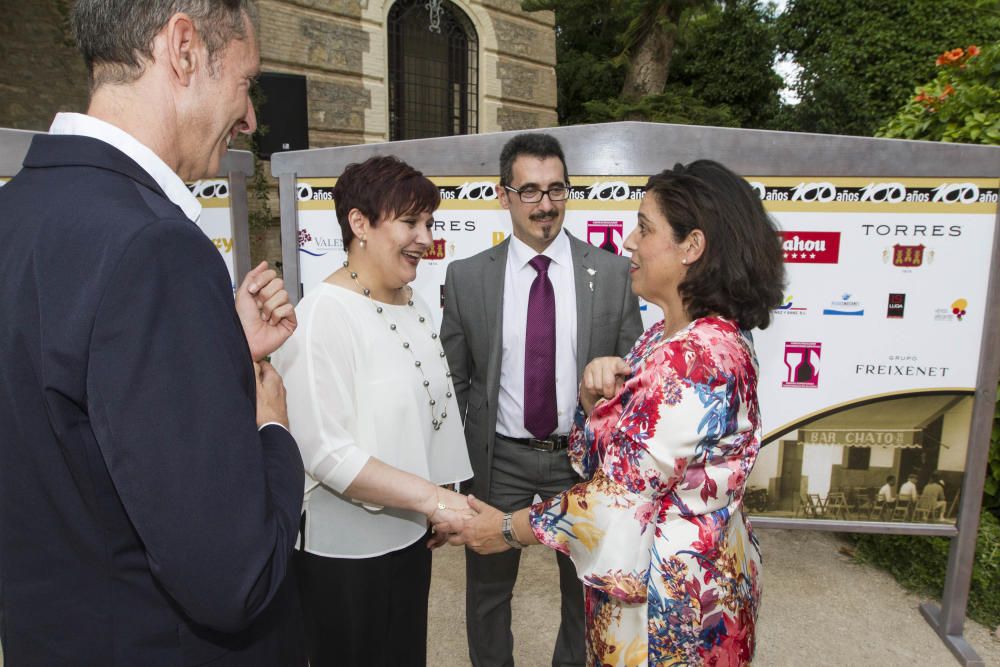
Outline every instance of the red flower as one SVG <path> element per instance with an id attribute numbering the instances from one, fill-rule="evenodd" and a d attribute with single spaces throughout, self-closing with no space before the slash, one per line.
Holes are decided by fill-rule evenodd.
<path id="1" fill-rule="evenodd" d="M 975 45 L 970 45 L 967 50 L 968 56 L 971 58 L 979 55 L 980 51 L 979 47 Z"/>

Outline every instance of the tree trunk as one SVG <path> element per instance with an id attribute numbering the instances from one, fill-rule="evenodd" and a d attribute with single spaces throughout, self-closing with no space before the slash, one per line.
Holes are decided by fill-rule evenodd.
<path id="1" fill-rule="evenodd" d="M 629 60 L 621 96 L 626 101 L 635 101 L 647 95 L 663 93 L 668 75 L 670 61 L 676 40 L 675 31 L 668 26 L 676 26 L 677 18 L 672 10 L 670 0 L 660 0 L 650 23 L 629 54 Z"/>

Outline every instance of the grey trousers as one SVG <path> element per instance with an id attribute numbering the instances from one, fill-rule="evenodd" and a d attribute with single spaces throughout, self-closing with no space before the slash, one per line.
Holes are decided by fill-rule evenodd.
<path id="1" fill-rule="evenodd" d="M 513 667 L 513 637 L 511 631 L 511 599 L 519 568 L 520 550 L 512 549 L 502 553 L 482 556 L 466 548 L 466 623 L 471 662 L 474 667 Z M 538 451 L 524 445 L 507 441 L 498 435 L 495 442 L 490 497 L 485 501 L 505 512 L 531 506 L 535 493 L 544 499 L 554 496 L 581 480 L 569 464 L 566 451 L 548 452 Z M 552 659 L 552 667 L 582 667 L 586 663 L 585 652 L 583 590 L 574 566 L 569 558 L 557 552 L 561 598 L 561 621 Z"/>

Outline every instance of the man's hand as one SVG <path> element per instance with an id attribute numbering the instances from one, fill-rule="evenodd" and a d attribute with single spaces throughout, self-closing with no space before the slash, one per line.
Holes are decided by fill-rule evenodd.
<path id="1" fill-rule="evenodd" d="M 249 272 L 237 292 L 235 298 L 236 309 L 247 339 L 252 357 L 255 362 L 260 361 L 276 350 L 291 336 L 297 325 L 295 313 L 282 281 L 274 270 L 268 268 L 267 262 L 262 262 L 258 266 Z"/>
<path id="2" fill-rule="evenodd" d="M 615 396 L 627 377 L 633 372 L 624 359 L 617 357 L 599 357 L 588 363 L 584 370 L 580 386 L 580 400 L 585 413 L 589 416 L 597 402 L 602 399 L 609 399 Z"/>
<path id="3" fill-rule="evenodd" d="M 502 534 L 503 512 L 469 495 L 468 500 L 469 507 L 477 514 L 473 517 L 466 518 L 461 525 L 444 523 L 435 526 L 436 530 L 452 533 L 448 539 L 449 544 L 458 545 L 464 544 L 479 554 L 490 554 L 502 552 L 511 548 L 504 539 Z"/>
<path id="4" fill-rule="evenodd" d="M 282 379 L 276 370 L 266 360 L 255 364 L 257 411 L 257 422 L 258 428 L 267 423 L 276 422 L 288 428 L 289 424 L 287 415 L 286 394 Z"/>

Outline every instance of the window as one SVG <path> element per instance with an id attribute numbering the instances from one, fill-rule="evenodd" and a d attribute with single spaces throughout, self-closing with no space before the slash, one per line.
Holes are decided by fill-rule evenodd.
<path id="1" fill-rule="evenodd" d="M 399 0 L 391 8 L 388 19 L 389 57 L 389 118 L 391 140 L 413 139 L 474 133 L 478 132 L 478 39 L 474 28 L 465 13 L 446 0 Z"/>
<path id="2" fill-rule="evenodd" d="M 868 470 L 870 467 L 871 449 L 866 447 L 847 447 L 847 468 L 853 470 Z"/>

